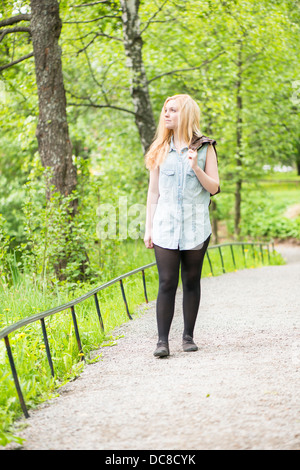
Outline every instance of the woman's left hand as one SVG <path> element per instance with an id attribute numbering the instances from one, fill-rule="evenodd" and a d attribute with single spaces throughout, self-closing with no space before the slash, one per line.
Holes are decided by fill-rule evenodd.
<path id="1" fill-rule="evenodd" d="M 198 155 L 196 150 L 188 149 L 187 155 L 189 160 L 190 165 L 192 169 L 196 169 L 196 168 L 198 164 L 197 157 Z"/>

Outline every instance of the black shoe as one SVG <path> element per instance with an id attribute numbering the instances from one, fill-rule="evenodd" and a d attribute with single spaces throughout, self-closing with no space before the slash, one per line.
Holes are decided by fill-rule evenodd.
<path id="1" fill-rule="evenodd" d="M 157 357 L 165 357 L 169 355 L 169 348 L 168 343 L 160 341 L 157 343 L 157 347 L 153 354 Z"/>
<path id="2" fill-rule="evenodd" d="M 198 350 L 198 346 L 194 343 L 193 338 L 189 336 L 185 336 L 183 339 L 182 343 L 183 351 L 186 352 L 196 351 Z"/>

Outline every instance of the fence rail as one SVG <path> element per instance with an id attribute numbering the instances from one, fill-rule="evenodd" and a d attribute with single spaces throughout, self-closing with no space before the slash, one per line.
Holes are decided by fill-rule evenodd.
<path id="1" fill-rule="evenodd" d="M 50 370 L 53 377 L 55 376 L 54 370 L 47 334 L 46 327 L 44 319 L 57 313 L 69 309 L 71 310 L 72 319 L 79 352 L 81 356 L 81 360 L 84 360 L 80 336 L 76 317 L 75 306 L 92 296 L 94 296 L 96 310 L 98 317 L 101 330 L 104 331 L 104 325 L 100 309 L 97 293 L 114 284 L 119 282 L 128 318 L 132 319 L 129 309 L 123 283 L 123 279 L 139 272 L 142 273 L 144 293 L 146 303 L 148 303 L 145 274 L 145 270 L 157 264 L 153 262 L 128 272 L 97 287 L 83 295 L 64 304 L 48 310 L 27 317 L 5 328 L 0 331 L 0 340 L 4 339 L 11 370 L 19 400 L 24 416 L 28 418 L 29 414 L 24 400 L 19 381 L 15 365 L 9 340 L 9 335 L 15 331 L 29 324 L 40 321 L 41 325 L 44 343 Z M 259 246 L 263 264 L 264 263 L 263 250 L 263 246 L 267 246 L 268 256 L 270 262 L 270 244 L 272 248 L 274 252 L 274 244 L 272 240 L 271 242 L 232 242 L 209 246 L 206 254 L 210 267 L 212 275 L 214 276 L 213 266 L 208 252 L 213 249 L 218 249 L 220 257 L 223 273 L 226 272 L 222 251 L 222 247 L 230 246 L 231 255 L 234 267 L 236 268 L 236 264 L 233 251 L 233 245 L 241 245 L 243 253 L 245 268 L 246 266 L 245 246 L 250 245 L 253 249 L 253 258 L 255 258 L 254 246 Z"/>

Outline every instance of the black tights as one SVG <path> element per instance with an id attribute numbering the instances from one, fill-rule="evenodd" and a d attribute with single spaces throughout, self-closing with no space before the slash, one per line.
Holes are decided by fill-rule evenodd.
<path id="1" fill-rule="evenodd" d="M 201 291 L 200 283 L 203 261 L 210 240 L 209 236 L 201 248 L 196 250 L 191 250 L 167 249 L 154 245 L 155 254 L 159 276 L 159 287 L 156 306 L 156 315 L 159 341 L 168 342 L 169 332 L 174 314 L 175 300 L 175 296 L 178 285 L 179 277 L 179 267 L 181 263 L 181 275 L 183 291 L 183 314 L 184 326 L 183 337 L 188 336 L 193 338 L 194 328 L 200 303 Z"/>

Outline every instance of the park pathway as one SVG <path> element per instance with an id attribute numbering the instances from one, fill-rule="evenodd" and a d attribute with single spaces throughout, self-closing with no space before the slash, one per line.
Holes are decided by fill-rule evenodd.
<path id="1" fill-rule="evenodd" d="M 241 449 L 300 449 L 300 400 L 299 391 L 300 347 L 299 327 L 300 309 L 300 247 L 277 247 L 287 259 L 287 264 L 240 271 L 202 280 L 202 299 L 195 334 L 199 351 L 185 354 L 181 349 L 182 319 L 181 307 L 182 295 L 178 290 L 176 301 L 176 310 L 170 336 L 170 357 L 161 359 L 153 357 L 156 340 L 155 301 L 151 302 L 136 315 L 134 319 L 114 331 L 118 345 L 102 348 L 100 362 L 86 366 L 80 377 L 62 388 L 59 396 L 31 411 L 26 428 L 17 434 L 26 439 L 22 449 L 154 450 Z"/>

